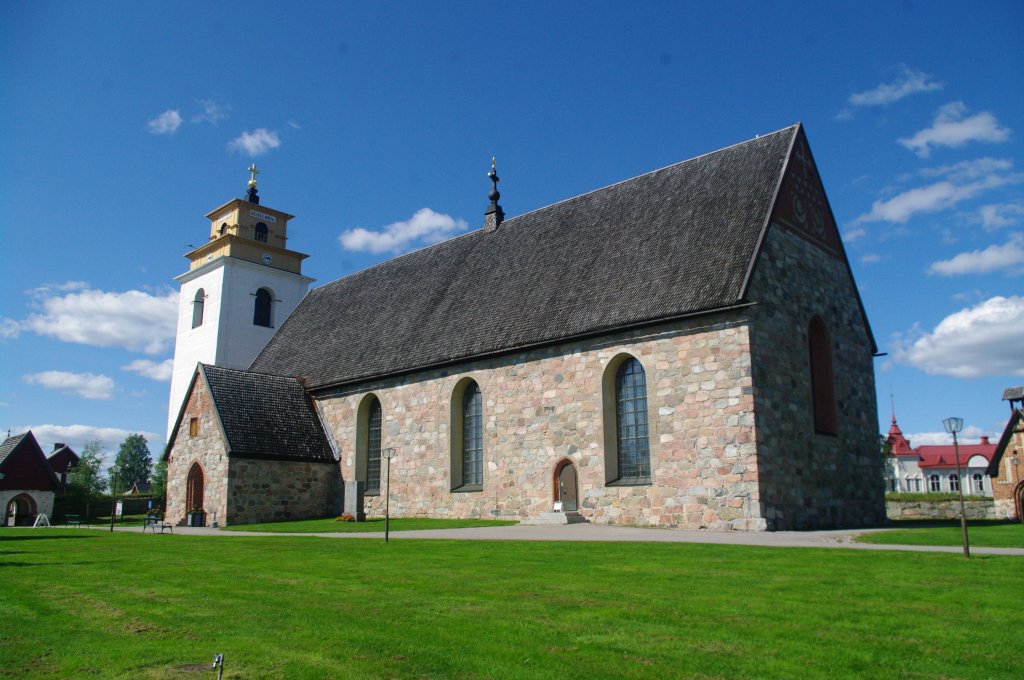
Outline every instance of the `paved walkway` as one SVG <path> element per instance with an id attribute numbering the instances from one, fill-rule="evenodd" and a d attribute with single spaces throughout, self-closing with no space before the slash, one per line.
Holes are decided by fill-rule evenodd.
<path id="1" fill-rule="evenodd" d="M 879 545 L 853 542 L 854 537 L 863 533 L 890 530 L 886 529 L 793 532 L 731 532 L 644 528 L 582 524 L 565 525 L 521 525 L 472 528 L 391 532 L 390 540 L 418 539 L 475 540 L 580 541 L 669 542 L 759 546 L 769 547 L 824 548 L 926 552 L 961 553 L 963 548 L 956 546 Z M 307 536 L 360 539 L 384 539 L 384 532 L 352 533 L 321 533 L 289 534 L 266 532 L 241 532 L 207 528 L 174 527 L 174 535 L 257 536 Z M 993 548 L 971 547 L 972 555 L 1008 555 L 1024 557 L 1024 548 Z M 141 532 L 143 527 L 117 527 L 117 531 Z"/>

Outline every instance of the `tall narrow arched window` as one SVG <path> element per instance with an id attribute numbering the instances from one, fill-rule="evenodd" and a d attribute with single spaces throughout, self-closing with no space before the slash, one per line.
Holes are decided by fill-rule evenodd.
<path id="1" fill-rule="evenodd" d="M 193 303 L 192 328 L 196 328 L 202 325 L 204 317 L 204 310 L 205 294 L 204 289 L 200 288 L 196 292 Z"/>
<path id="2" fill-rule="evenodd" d="M 194 462 L 188 472 L 186 486 L 186 512 L 204 508 L 204 485 L 205 477 L 202 468 L 198 462 Z"/>
<path id="3" fill-rule="evenodd" d="M 265 288 L 260 288 L 256 293 L 255 298 L 253 324 L 259 326 L 268 327 L 272 327 L 272 296 L 269 290 Z"/>
<path id="4" fill-rule="evenodd" d="M 630 357 L 621 363 L 616 372 L 615 379 L 616 443 L 619 481 L 626 483 L 645 483 L 650 481 L 650 461 L 646 382 L 646 377 L 643 367 L 637 359 Z"/>
<path id="5" fill-rule="evenodd" d="M 379 493 L 380 489 L 381 467 L 381 444 L 382 412 L 380 402 L 374 397 L 369 405 L 367 416 L 366 429 L 366 492 L 371 493 Z"/>
<path id="6" fill-rule="evenodd" d="M 960 482 L 959 477 L 955 474 L 951 474 L 948 476 L 950 491 L 960 491 Z"/>
<path id="7" fill-rule="evenodd" d="M 268 229 L 266 223 L 260 222 L 255 225 L 254 236 L 256 241 L 265 243 L 268 239 Z"/>
<path id="8" fill-rule="evenodd" d="M 973 487 L 973 492 L 976 494 L 981 494 L 985 492 L 984 485 L 984 478 L 982 474 L 977 473 L 972 475 Z"/>
<path id="9" fill-rule="evenodd" d="M 808 335 L 814 426 L 816 432 L 824 434 L 838 434 L 838 421 L 831 347 L 828 331 L 821 317 L 816 316 L 811 319 L 808 329 Z"/>
<path id="10" fill-rule="evenodd" d="M 929 476 L 929 491 L 934 492 L 942 491 L 941 490 L 940 476 L 936 474 L 933 474 Z"/>
<path id="11" fill-rule="evenodd" d="M 462 450 L 463 484 L 468 485 L 482 485 L 482 395 L 477 385 L 474 381 L 468 385 L 463 394 Z"/>
<path id="12" fill-rule="evenodd" d="M 461 492 L 481 491 L 483 483 L 483 402 L 482 393 L 477 383 L 470 378 L 463 378 L 455 386 L 452 393 L 450 405 L 450 487 L 452 491 Z"/>

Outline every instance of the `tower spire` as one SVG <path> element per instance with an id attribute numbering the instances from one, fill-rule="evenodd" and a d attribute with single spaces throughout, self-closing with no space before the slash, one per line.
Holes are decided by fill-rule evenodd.
<path id="1" fill-rule="evenodd" d="M 251 175 L 248 184 L 247 201 L 254 204 L 259 205 L 260 202 L 258 194 L 256 176 L 260 172 L 256 167 L 255 163 L 252 163 L 248 169 Z"/>
<path id="2" fill-rule="evenodd" d="M 504 219 L 504 214 L 502 209 L 498 202 L 500 198 L 500 192 L 498 191 L 497 184 L 500 180 L 496 171 L 496 159 L 492 156 L 492 164 L 487 176 L 492 181 L 492 188 L 488 196 L 490 203 L 485 213 L 485 219 L 483 231 L 488 232 L 495 231 Z"/>

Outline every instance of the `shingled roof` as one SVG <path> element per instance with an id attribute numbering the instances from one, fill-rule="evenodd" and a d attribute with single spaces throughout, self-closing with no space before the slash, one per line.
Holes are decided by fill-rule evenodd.
<path id="1" fill-rule="evenodd" d="M 755 258 L 791 148 L 800 129 L 797 125 L 506 220 L 493 232 L 478 230 L 368 268 L 310 291 L 253 363 L 251 370 L 304 377 L 308 389 L 337 385 L 726 308 L 743 303 L 745 280 Z"/>
<path id="2" fill-rule="evenodd" d="M 200 369 L 210 389 L 212 400 L 227 439 L 229 457 L 334 463 L 335 459 L 312 403 L 299 380 L 201 364 Z"/>

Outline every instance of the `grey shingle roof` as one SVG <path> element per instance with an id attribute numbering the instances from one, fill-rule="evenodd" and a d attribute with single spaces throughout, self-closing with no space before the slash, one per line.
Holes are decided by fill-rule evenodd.
<path id="1" fill-rule="evenodd" d="M 231 457 L 277 460 L 299 460 L 330 463 L 335 463 L 334 455 L 312 403 L 299 380 L 207 365 L 201 365 L 228 442 L 229 453 Z"/>
<path id="2" fill-rule="evenodd" d="M 8 437 L 0 444 L 0 466 L 4 463 L 9 455 L 14 452 L 25 437 L 31 435 L 30 431 L 22 434 Z"/>
<path id="3" fill-rule="evenodd" d="M 383 263 L 317 288 L 308 294 L 253 363 L 251 370 L 304 377 L 310 389 L 355 381 L 727 307 L 741 302 L 746 274 L 754 258 L 798 127 L 792 127 L 506 220 L 495 232 L 475 231 Z"/>

